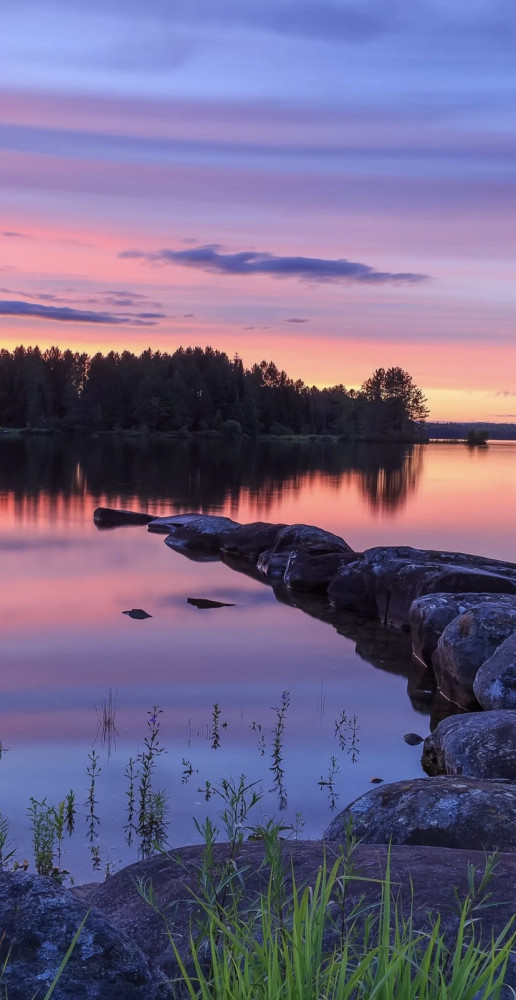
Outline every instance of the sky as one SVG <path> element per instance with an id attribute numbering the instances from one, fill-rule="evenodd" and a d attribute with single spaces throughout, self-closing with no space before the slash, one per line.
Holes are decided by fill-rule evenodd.
<path id="1" fill-rule="evenodd" d="M 250 364 L 267 358 L 308 384 L 358 386 L 378 367 L 401 366 L 428 397 L 431 419 L 516 421 L 515 263 L 516 201 L 515 63 L 516 5 L 509 0 L 194 0 L 3 0 L 0 16 L 0 345 L 9 349 L 20 343 L 95 351 L 160 349 L 211 345 Z"/>

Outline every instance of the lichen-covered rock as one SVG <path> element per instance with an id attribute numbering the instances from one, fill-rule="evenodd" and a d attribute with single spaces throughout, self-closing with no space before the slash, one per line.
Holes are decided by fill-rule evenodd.
<path id="1" fill-rule="evenodd" d="M 88 909 L 71 891 L 44 877 L 29 874 L 0 872 L 0 926 L 2 930 L 2 961 L 7 958 L 2 977 L 2 988 L 10 1000 L 28 1000 L 36 995 L 42 997 L 50 985 Z M 98 909 L 92 907 L 70 959 L 52 995 L 53 1000 L 164 1000 L 170 995 L 163 974 L 150 968 L 149 962 L 136 943 L 114 927 Z"/>
<path id="2" fill-rule="evenodd" d="M 112 527 L 124 525 L 146 525 L 154 519 L 154 515 L 145 513 L 114 509 L 103 507 L 99 507 L 94 510 L 93 519 L 97 527 Z"/>
<path id="3" fill-rule="evenodd" d="M 516 594 L 516 565 L 469 554 L 415 549 L 407 546 L 370 548 L 364 552 L 359 562 L 341 568 L 329 588 L 330 599 L 336 607 L 350 607 L 360 611 L 368 604 L 375 607 L 375 612 L 383 622 L 400 626 L 408 626 L 411 603 L 417 598 L 427 593 L 493 593 Z M 363 575 L 362 589 L 357 584 L 357 572 Z"/>
<path id="4" fill-rule="evenodd" d="M 180 551 L 219 553 L 221 540 L 230 531 L 239 527 L 239 523 L 225 517 L 214 515 L 195 515 L 189 514 L 185 516 L 179 515 L 175 518 L 168 521 L 169 533 L 165 539 L 165 544 L 175 550 Z"/>
<path id="5" fill-rule="evenodd" d="M 421 763 L 428 775 L 461 775 L 480 778 L 516 780 L 516 710 L 479 712 L 458 715 L 442 720 L 434 732 L 425 738 Z"/>
<path id="6" fill-rule="evenodd" d="M 477 699 L 484 709 L 516 709 L 516 632 L 509 636 L 481 666 L 474 681 L 474 693 Z"/>
<path id="7" fill-rule="evenodd" d="M 448 624 L 459 615 L 481 604 L 493 604 L 516 609 L 516 595 L 477 593 L 452 594 L 446 593 L 431 593 L 415 599 L 410 606 L 409 620 L 414 656 L 430 667 L 432 663 L 432 656 L 436 648 L 440 636 Z"/>
<path id="8" fill-rule="evenodd" d="M 220 547 L 222 556 L 232 559 L 242 559 L 256 563 L 261 553 L 265 550 L 273 547 L 280 530 L 286 527 L 284 523 L 274 524 L 259 521 L 241 525 L 222 537 Z"/>
<path id="9" fill-rule="evenodd" d="M 479 668 L 516 629 L 516 609 L 506 608 L 500 605 L 481 604 L 456 617 L 443 631 L 433 656 L 433 665 L 439 689 L 447 699 L 464 708 L 474 707 L 477 703 L 474 691 L 474 682 Z"/>
<path id="10" fill-rule="evenodd" d="M 361 796 L 336 816 L 324 834 L 325 839 L 345 842 L 349 822 L 352 822 L 354 834 L 363 843 L 420 845 L 485 850 L 516 851 L 516 783 L 452 776 L 420 778 L 381 785 Z"/>

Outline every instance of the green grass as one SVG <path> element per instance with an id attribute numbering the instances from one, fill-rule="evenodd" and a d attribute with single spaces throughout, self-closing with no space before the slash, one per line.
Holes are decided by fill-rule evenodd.
<path id="1" fill-rule="evenodd" d="M 424 930 L 416 927 L 412 913 L 405 919 L 394 899 L 388 870 L 381 887 L 381 901 L 375 909 L 354 907 L 343 922 L 339 899 L 344 905 L 346 880 L 354 878 L 342 857 L 329 869 L 324 863 L 310 885 L 300 888 L 294 882 L 288 900 L 283 900 L 279 914 L 273 873 L 267 888 L 247 913 L 230 906 L 225 912 L 200 901 L 206 920 L 203 940 L 191 935 L 189 957 L 182 958 L 169 928 L 169 938 L 181 971 L 180 996 L 186 992 L 192 1000 L 480 1000 L 500 1000 L 508 963 L 516 938 L 510 923 L 496 939 L 485 945 L 478 940 L 475 919 L 471 919 L 471 907 L 466 903 L 461 907 L 453 943 L 445 943 L 438 918 Z"/>

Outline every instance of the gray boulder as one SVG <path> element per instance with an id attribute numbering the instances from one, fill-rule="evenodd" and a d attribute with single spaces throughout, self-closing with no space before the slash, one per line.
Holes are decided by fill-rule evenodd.
<path id="1" fill-rule="evenodd" d="M 11 1000 L 26 1000 L 35 996 L 43 997 L 89 908 L 70 891 L 58 885 L 49 878 L 29 874 L 0 872 L 0 924 L 7 961 L 2 977 L 2 989 Z M 52 995 L 53 1000 L 164 1000 L 169 994 L 162 972 L 152 970 L 148 960 L 136 943 L 110 924 L 105 915 L 92 906 L 70 959 Z"/>
<path id="2" fill-rule="evenodd" d="M 188 513 L 167 515 L 153 518 L 148 522 L 147 530 L 152 533 L 157 533 L 166 535 L 179 526 L 182 526 L 190 522 L 195 521 L 201 516 L 198 512 L 190 512 Z"/>
<path id="3" fill-rule="evenodd" d="M 474 683 L 474 692 L 477 699 L 484 709 L 516 709 L 516 632 L 507 638 L 483 664 L 478 671 Z"/>
<path id="4" fill-rule="evenodd" d="M 304 549 L 298 549 L 291 552 L 287 561 L 283 576 L 284 583 L 289 590 L 298 592 L 321 593 L 326 594 L 329 584 L 338 571 L 341 565 L 356 559 L 355 553 L 350 552 L 316 553 L 308 552 Z"/>
<path id="5" fill-rule="evenodd" d="M 387 864 L 398 904 L 405 916 L 412 914 L 415 927 L 423 932 L 428 931 L 429 915 L 439 916 L 441 930 L 447 943 L 453 947 L 458 927 L 457 898 L 465 899 L 469 891 L 468 876 L 472 870 L 477 885 L 485 869 L 485 857 L 481 851 L 451 850 L 421 846 L 395 846 L 359 844 L 352 856 L 352 877 L 346 883 L 345 908 L 341 910 L 343 894 L 327 906 L 328 920 L 323 939 L 323 948 L 330 951 L 338 943 L 335 934 L 357 919 L 352 908 L 359 903 L 362 913 L 374 914 L 379 903 Z M 171 851 L 169 857 L 159 856 L 133 865 L 115 874 L 106 883 L 75 888 L 78 895 L 102 909 L 111 922 L 129 936 L 141 941 L 153 965 L 173 978 L 178 971 L 164 920 L 141 899 L 136 883 L 152 884 L 159 909 L 167 915 L 168 928 L 182 958 L 189 966 L 188 935 L 196 916 L 193 894 L 198 895 L 202 853 L 202 847 L 186 847 Z M 487 944 L 498 935 L 513 916 L 516 891 L 516 854 L 501 854 L 489 885 L 491 906 L 479 909 L 475 925 L 478 933 Z M 286 841 L 282 845 L 282 859 L 287 899 L 294 879 L 299 890 L 313 883 L 323 863 L 330 869 L 341 853 L 340 844 Z M 247 842 L 239 850 L 237 865 L 242 880 L 237 883 L 242 891 L 241 904 L 248 917 L 252 912 L 258 893 L 266 888 L 269 874 L 262 842 Z M 229 855 L 227 845 L 221 844 L 214 848 L 214 863 L 219 869 Z M 516 953 L 511 957 L 507 982 L 516 983 Z"/>
<path id="6" fill-rule="evenodd" d="M 357 564 L 341 567 L 329 590 L 332 603 L 337 607 L 347 607 L 362 610 L 365 602 L 375 606 L 378 617 L 387 624 L 399 626 L 408 626 L 411 603 L 417 598 L 427 593 L 499 593 L 516 594 L 516 565 L 469 554 L 415 549 L 405 546 L 393 547 L 377 547 L 366 550 Z M 357 588 L 356 577 L 357 571 L 363 574 L 363 587 L 367 600 L 360 594 L 358 605 L 353 604 Z"/>
<path id="7" fill-rule="evenodd" d="M 494 604 L 516 609 L 516 595 L 494 594 L 483 593 L 479 594 L 465 593 L 461 594 L 433 593 L 418 598 L 412 602 L 409 614 L 409 620 L 414 656 L 429 667 L 432 663 L 432 656 L 436 648 L 440 636 L 446 627 L 454 618 L 468 610 L 481 604 Z"/>
<path id="8" fill-rule="evenodd" d="M 270 581 L 277 581 L 283 577 L 292 553 L 300 551 L 312 555 L 322 555 L 332 553 L 353 553 L 352 549 L 342 538 L 315 526 L 300 524 L 293 524 L 285 527 L 278 532 L 274 545 L 270 548 L 262 552 L 257 561 L 257 567 Z"/>
<path id="9" fill-rule="evenodd" d="M 421 763 L 426 773 L 430 775 L 462 775 L 479 778 L 516 780 L 516 710 L 510 711 L 492 711 L 458 715 L 442 720 L 434 732 L 425 738 Z"/>
<path id="10" fill-rule="evenodd" d="M 516 609 L 484 603 L 456 617 L 443 631 L 433 656 L 433 665 L 439 689 L 447 699 L 464 708 L 474 707 L 477 703 L 473 685 L 478 670 L 508 636 L 516 630 Z"/>
<path id="11" fill-rule="evenodd" d="M 286 528 L 286 524 L 272 524 L 260 521 L 241 525 L 222 537 L 220 548 L 222 556 L 232 559 L 242 559 L 256 563 L 262 552 L 273 547 L 280 529 Z"/>
<path id="12" fill-rule="evenodd" d="M 352 822 L 354 835 L 363 842 L 374 844 L 411 844 L 492 851 L 516 851 L 516 785 L 509 782 L 464 777 L 444 776 L 431 778 L 420 778 L 381 785 L 361 796 L 335 817 L 323 836 L 326 840 L 346 842 L 348 823 Z"/>
<path id="13" fill-rule="evenodd" d="M 219 553 L 221 540 L 230 531 L 240 527 L 239 523 L 225 517 L 214 515 L 196 515 L 188 514 L 169 519 L 168 523 L 169 533 L 165 539 L 165 544 L 177 551 L 183 552 L 206 553 Z"/>

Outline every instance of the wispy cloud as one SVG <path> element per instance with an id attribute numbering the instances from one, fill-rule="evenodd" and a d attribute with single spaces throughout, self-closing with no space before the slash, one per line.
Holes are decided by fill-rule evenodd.
<path id="1" fill-rule="evenodd" d="M 512 397 L 516 396 L 516 391 L 504 390 L 500 390 L 502 391 L 498 391 L 493 395 L 500 397 Z"/>
<path id="2" fill-rule="evenodd" d="M 84 310 L 61 306 L 50 306 L 13 300 L 0 300 L 0 315 L 45 319 L 53 321 L 70 322 L 110 325 L 155 326 L 157 320 L 165 316 L 160 313 L 138 313 L 135 317 L 118 315 L 108 312 Z"/>
<path id="3" fill-rule="evenodd" d="M 279 278 L 292 278 L 315 283 L 327 282 L 381 284 L 393 283 L 414 284 L 428 279 L 427 275 L 408 272 L 382 272 L 364 263 L 350 261 L 344 258 L 332 259 L 298 256 L 279 256 L 268 252 L 246 251 L 235 253 L 223 253 L 219 244 L 212 244 L 184 250 L 163 249 L 153 252 L 134 250 L 122 251 L 119 256 L 126 259 L 140 258 L 150 263 L 180 265 L 214 273 L 237 276 L 268 275 Z"/>
<path id="4" fill-rule="evenodd" d="M 284 321 L 286 322 L 294 324 L 304 324 L 310 321 L 306 318 L 291 317 L 293 318 L 288 318 Z"/>

